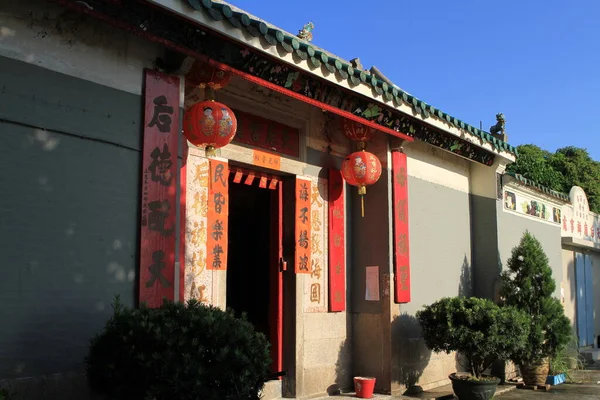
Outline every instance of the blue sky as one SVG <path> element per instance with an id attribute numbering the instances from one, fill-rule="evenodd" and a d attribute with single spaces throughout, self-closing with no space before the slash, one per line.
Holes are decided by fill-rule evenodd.
<path id="1" fill-rule="evenodd" d="M 532 143 L 551 151 L 569 145 L 587 148 L 596 160 L 600 160 L 600 14 L 600 0 L 512 0 L 498 1 L 476 0 L 431 0 L 427 1 L 383 0 L 370 2 L 354 0 L 229 0 L 235 5 L 289 32 L 296 33 L 308 20 L 315 24 L 313 43 L 347 60 L 359 57 L 367 70 L 374 64 L 397 85 L 421 99 L 477 127 L 482 120 L 485 131 L 495 122 L 495 113 L 504 112 L 509 142 L 514 145 Z"/>

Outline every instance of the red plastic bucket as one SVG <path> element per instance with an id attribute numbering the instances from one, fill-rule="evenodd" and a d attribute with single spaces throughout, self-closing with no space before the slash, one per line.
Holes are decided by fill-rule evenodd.
<path id="1" fill-rule="evenodd" d="M 354 383 L 356 395 L 359 398 L 363 398 L 368 399 L 372 398 L 376 381 L 376 378 L 370 377 L 354 377 Z"/>

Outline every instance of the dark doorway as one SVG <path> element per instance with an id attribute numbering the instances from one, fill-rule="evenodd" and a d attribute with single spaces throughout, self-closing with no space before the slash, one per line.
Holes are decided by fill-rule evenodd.
<path id="1" fill-rule="evenodd" d="M 271 351 L 273 362 L 272 371 L 277 372 L 282 370 L 283 332 L 283 268 L 279 268 L 282 260 L 283 212 L 282 181 L 272 181 L 267 189 L 259 187 L 258 179 L 251 185 L 246 185 L 244 180 L 240 183 L 234 183 L 232 176 L 229 187 L 229 235 L 227 285 L 227 307 L 233 309 L 237 315 L 246 314 L 249 321 L 254 325 L 256 330 L 265 334 L 271 344 Z"/>
<path id="2" fill-rule="evenodd" d="M 229 231 L 228 264 L 227 277 L 227 307 L 233 309 L 238 316 L 245 312 L 248 319 L 258 331 L 264 333 L 270 340 L 270 322 L 269 309 L 270 291 L 271 239 L 270 235 L 271 197 L 271 190 L 259 188 L 256 181 L 253 185 L 247 185 L 243 183 L 234 183 L 230 178 Z"/>

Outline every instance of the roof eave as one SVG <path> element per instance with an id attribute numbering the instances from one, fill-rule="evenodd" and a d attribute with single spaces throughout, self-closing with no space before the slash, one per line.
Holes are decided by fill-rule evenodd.
<path id="1" fill-rule="evenodd" d="M 225 20 L 216 20 L 210 17 L 207 13 L 195 10 L 183 0 L 146 0 L 151 3 L 177 15 L 216 32 L 232 40 L 243 43 L 256 51 L 267 54 L 307 73 L 328 81 L 345 89 L 367 97 L 378 103 L 397 110 L 422 122 L 462 139 L 505 159 L 509 162 L 513 162 L 517 159 L 514 154 L 502 148 L 496 148 L 489 142 L 485 141 L 458 128 L 436 115 L 431 115 L 426 119 L 405 103 L 397 104 L 392 100 L 386 101 L 383 96 L 378 96 L 372 88 L 364 84 L 353 86 L 349 85 L 347 81 L 338 79 L 335 74 L 317 74 L 314 69 L 309 66 L 308 61 L 294 59 L 293 53 L 287 53 L 278 50 L 277 46 L 272 46 L 259 36 L 253 36 L 241 29 L 235 28 Z"/>

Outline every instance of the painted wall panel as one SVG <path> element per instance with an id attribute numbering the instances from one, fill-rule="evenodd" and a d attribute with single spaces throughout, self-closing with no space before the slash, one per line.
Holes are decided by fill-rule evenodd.
<path id="1" fill-rule="evenodd" d="M 433 353 L 427 348 L 421 335 L 421 328 L 414 314 L 424 306 L 446 296 L 471 295 L 473 287 L 473 280 L 471 258 L 471 239 L 470 200 L 469 193 L 447 187 L 411 176 L 409 166 L 409 208 L 412 299 L 408 304 L 392 305 L 391 339 L 392 349 L 392 389 L 401 391 L 403 387 L 417 384 L 423 387 L 434 386 L 437 382 L 445 381 L 450 373 L 456 371 L 457 367 L 453 354 Z"/>
<path id="2" fill-rule="evenodd" d="M 0 174 L 0 186 L 11 189 L 0 196 L 0 241 L 3 245 L 0 286 L 0 337 L 5 357 L 0 365 L 0 379 L 29 377 L 41 374 L 81 370 L 89 338 L 100 329 L 111 314 L 111 302 L 117 293 L 125 305 L 134 305 L 137 276 L 140 160 L 138 151 L 122 147 L 120 143 L 139 144 L 141 98 L 74 78 L 68 78 L 37 67 L 0 58 L 0 86 L 11 87 L 18 80 L 20 93 L 40 93 L 40 100 L 46 94 L 53 96 L 53 114 L 38 103 L 36 123 L 53 129 L 41 130 L 6 121 L 0 123 L 0 156 L 8 173 Z M 21 115 L 31 104 L 31 97 L 12 96 L 9 102 L 0 94 L 2 114 L 9 117 Z M 87 140 L 55 132 L 61 130 L 61 121 L 79 135 L 96 137 L 100 126 L 110 125 L 112 131 L 103 136 L 106 142 Z M 103 112 L 85 112 L 79 107 L 90 99 L 105 97 L 102 101 Z M 52 93 L 47 90 L 57 78 L 63 86 L 62 92 Z M 104 111 L 110 113 L 116 121 L 130 121 L 113 125 L 102 115 Z M 31 72 L 27 80 L 19 77 L 23 71 Z"/>

